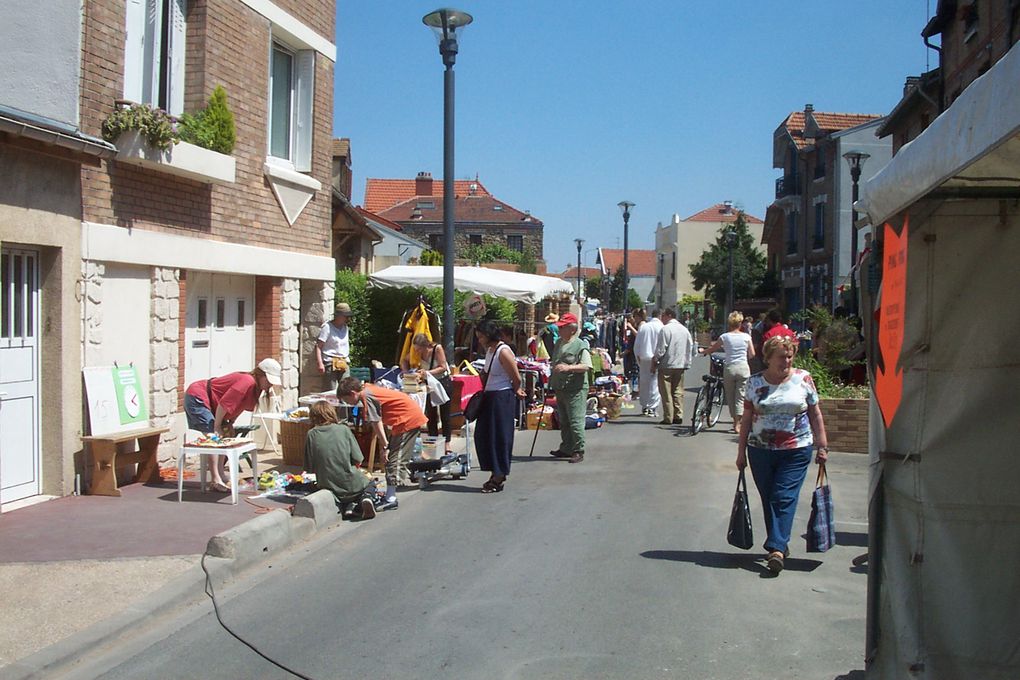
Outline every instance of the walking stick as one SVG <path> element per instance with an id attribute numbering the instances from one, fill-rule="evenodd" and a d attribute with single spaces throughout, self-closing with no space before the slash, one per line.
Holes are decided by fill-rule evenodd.
<path id="1" fill-rule="evenodd" d="M 529 457 L 533 457 L 535 447 L 537 440 L 538 433 L 542 426 L 542 423 L 544 416 L 545 405 L 544 400 L 541 403 L 541 409 L 539 417 L 529 455 Z"/>

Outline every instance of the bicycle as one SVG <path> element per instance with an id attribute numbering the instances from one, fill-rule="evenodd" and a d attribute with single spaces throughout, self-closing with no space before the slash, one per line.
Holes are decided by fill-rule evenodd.
<path id="1" fill-rule="evenodd" d="M 723 375 L 723 358 L 721 354 L 712 354 L 710 358 L 710 372 L 703 376 L 703 384 L 697 395 L 693 411 L 691 430 L 691 437 L 697 434 L 704 428 L 710 428 L 716 425 L 721 415 L 724 402 Z"/>

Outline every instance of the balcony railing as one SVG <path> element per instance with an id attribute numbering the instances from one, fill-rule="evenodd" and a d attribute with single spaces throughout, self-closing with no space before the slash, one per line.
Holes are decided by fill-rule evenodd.
<path id="1" fill-rule="evenodd" d="M 795 174 L 782 177 L 776 179 L 775 192 L 776 199 L 780 199 L 789 196 L 796 196 L 800 194 L 798 178 Z"/>

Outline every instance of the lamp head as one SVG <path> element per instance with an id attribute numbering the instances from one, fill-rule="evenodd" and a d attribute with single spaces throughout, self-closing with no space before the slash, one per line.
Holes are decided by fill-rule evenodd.
<path id="1" fill-rule="evenodd" d="M 636 206 L 636 204 L 632 202 L 624 200 L 618 203 L 618 205 L 621 209 L 625 219 L 629 218 L 630 209 Z"/>
<path id="2" fill-rule="evenodd" d="M 871 155 L 858 150 L 850 150 L 842 156 L 847 160 L 852 176 L 856 176 L 859 177 L 861 170 L 865 162 Z"/>
<path id="3" fill-rule="evenodd" d="M 425 15 L 422 20 L 424 24 L 432 29 L 439 42 L 439 49 L 446 67 L 452 67 L 455 62 L 458 49 L 457 37 L 462 30 L 473 21 L 473 17 L 468 13 L 449 8 L 442 8 Z"/>

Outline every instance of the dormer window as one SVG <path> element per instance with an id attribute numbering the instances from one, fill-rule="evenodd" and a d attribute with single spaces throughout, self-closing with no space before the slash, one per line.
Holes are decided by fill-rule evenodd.
<path id="1" fill-rule="evenodd" d="M 503 206 L 499 204 L 495 204 L 493 207 L 493 210 L 496 211 L 501 211 L 503 210 Z"/>
<path id="2" fill-rule="evenodd" d="M 435 209 L 435 205 L 434 201 L 420 201 L 416 203 L 416 208 L 420 216 L 420 211 L 426 209 L 431 210 Z"/>

